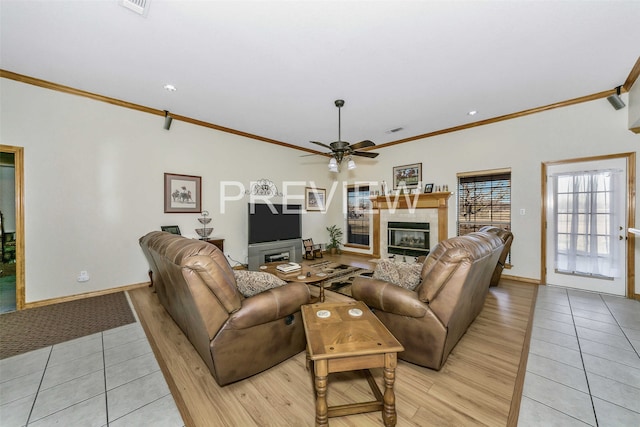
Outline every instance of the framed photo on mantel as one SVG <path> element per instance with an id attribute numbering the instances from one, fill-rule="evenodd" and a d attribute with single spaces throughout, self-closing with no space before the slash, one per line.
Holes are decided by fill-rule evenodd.
<path id="1" fill-rule="evenodd" d="M 201 188 L 201 177 L 197 176 L 183 175 L 168 173 L 164 173 L 164 213 L 199 213 L 202 211 Z"/>

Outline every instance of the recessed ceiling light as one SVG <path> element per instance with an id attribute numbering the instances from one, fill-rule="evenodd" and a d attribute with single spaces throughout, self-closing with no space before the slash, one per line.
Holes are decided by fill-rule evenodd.
<path id="1" fill-rule="evenodd" d="M 164 84 L 164 89 L 170 92 L 173 92 L 177 90 L 175 86 L 170 84 L 166 84 L 165 86 Z"/>
<path id="2" fill-rule="evenodd" d="M 475 110 L 471 110 L 473 111 L 469 111 L 467 114 L 471 116 L 473 116 L 477 114 L 477 111 Z"/>

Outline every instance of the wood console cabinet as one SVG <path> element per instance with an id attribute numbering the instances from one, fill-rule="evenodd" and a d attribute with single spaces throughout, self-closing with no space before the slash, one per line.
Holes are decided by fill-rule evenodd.
<path id="1" fill-rule="evenodd" d="M 224 252 L 224 239 L 209 239 L 205 241 L 216 246 L 223 252 Z"/>

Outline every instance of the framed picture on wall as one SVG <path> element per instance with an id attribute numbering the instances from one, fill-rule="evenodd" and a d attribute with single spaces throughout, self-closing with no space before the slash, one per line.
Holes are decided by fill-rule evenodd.
<path id="1" fill-rule="evenodd" d="M 202 211 L 201 188 L 201 177 L 197 176 L 183 175 L 168 173 L 164 173 L 164 213 L 199 213 Z"/>
<path id="2" fill-rule="evenodd" d="M 311 187 L 307 187 L 305 193 L 305 209 L 308 211 L 325 211 L 326 195 L 326 189 Z"/>
<path id="3" fill-rule="evenodd" d="M 418 187 L 422 180 L 422 164 L 420 163 L 406 165 L 393 167 L 393 177 L 394 191 L 402 187 L 409 189 Z"/>

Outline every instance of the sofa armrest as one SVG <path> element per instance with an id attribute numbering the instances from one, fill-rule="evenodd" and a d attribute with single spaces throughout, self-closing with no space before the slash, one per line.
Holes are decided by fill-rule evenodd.
<path id="1" fill-rule="evenodd" d="M 420 301 L 416 292 L 401 287 L 385 281 L 360 276 L 354 279 L 351 290 L 353 298 L 362 301 L 369 307 L 383 311 L 399 315 L 418 318 L 424 317 L 427 312 L 427 308 L 426 304 Z"/>
<path id="2" fill-rule="evenodd" d="M 242 329 L 266 323 L 283 318 L 300 310 L 301 305 L 308 304 L 310 300 L 310 292 L 308 287 L 302 283 L 294 282 L 275 288 L 268 290 L 256 295 L 243 300 L 241 308 L 230 316 L 227 325 L 234 329 Z"/>

